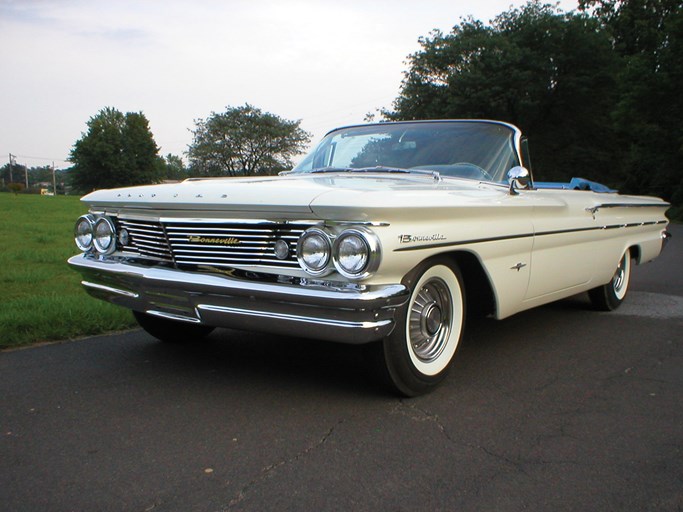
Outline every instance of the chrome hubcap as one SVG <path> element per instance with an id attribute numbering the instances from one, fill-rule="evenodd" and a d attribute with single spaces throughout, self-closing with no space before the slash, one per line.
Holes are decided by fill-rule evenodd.
<path id="1" fill-rule="evenodd" d="M 425 324 L 423 331 L 427 333 L 429 336 L 433 336 L 439 329 L 441 325 L 442 320 L 442 316 L 440 308 L 437 304 L 434 303 L 429 306 L 427 310 L 423 316 Z"/>
<path id="2" fill-rule="evenodd" d="M 613 277 L 612 283 L 614 291 L 618 294 L 620 294 L 626 283 L 626 267 L 627 263 L 626 258 L 627 256 L 625 255 L 620 262 Z"/>
<path id="3" fill-rule="evenodd" d="M 447 286 L 441 279 L 435 278 L 425 282 L 416 295 L 410 309 L 408 323 L 409 321 L 408 331 L 410 338 L 410 345 L 415 355 L 420 360 L 426 362 L 432 361 L 439 357 L 445 347 L 450 334 L 452 320 L 451 315 L 451 297 Z"/>

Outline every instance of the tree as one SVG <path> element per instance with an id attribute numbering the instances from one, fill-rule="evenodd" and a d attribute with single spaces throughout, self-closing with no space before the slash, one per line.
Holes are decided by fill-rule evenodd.
<path id="1" fill-rule="evenodd" d="M 448 35 L 436 30 L 418 41 L 422 49 L 408 57 L 409 69 L 405 74 L 399 97 L 394 101 L 394 111 L 383 113 L 391 119 L 456 118 L 493 118 L 511 122 L 519 126 L 530 137 L 534 170 L 537 177 L 546 180 L 565 179 L 582 174 L 613 183 L 619 167 L 614 161 L 615 139 L 610 116 L 616 100 L 614 70 L 619 66 L 610 41 L 597 21 L 586 14 L 564 13 L 552 6 L 533 1 L 522 7 L 501 13 L 489 26 L 472 18 L 461 21 Z"/>
<path id="2" fill-rule="evenodd" d="M 191 172 L 198 175 L 225 175 L 232 176 L 266 174 L 273 174 L 292 167 L 292 157 L 302 153 L 310 141 L 310 135 L 299 127 L 301 121 L 289 121 L 245 103 L 245 106 L 227 107 L 224 113 L 213 113 L 206 119 L 195 120 L 196 128 L 193 132 L 193 141 L 188 150 Z"/>
<path id="3" fill-rule="evenodd" d="M 634 193 L 649 193 L 663 197 L 680 206 L 683 202 L 683 137 L 683 96 L 680 89 L 683 78 L 683 5 L 680 0 L 581 0 L 580 8 L 593 14 L 610 34 L 615 49 L 623 58 L 618 77 L 618 101 L 614 110 L 613 119 L 623 150 L 624 191 Z"/>
<path id="4" fill-rule="evenodd" d="M 183 180 L 189 177 L 188 170 L 180 157 L 169 153 L 162 159 L 164 167 L 163 174 L 164 179 L 173 180 Z"/>
<path id="5" fill-rule="evenodd" d="M 74 164 L 71 172 L 73 185 L 77 190 L 86 191 L 95 189 L 154 183 L 160 181 L 162 169 L 157 145 L 149 128 L 149 124 L 144 114 L 131 112 L 124 114 L 114 108 L 104 108 L 87 122 L 88 131 L 75 143 L 70 156 L 70 161 Z"/>
<path id="6" fill-rule="evenodd" d="M 24 179 L 25 173 L 32 171 L 27 166 L 16 162 L 16 160 L 13 160 L 11 173 L 9 163 L 3 165 L 0 169 L 0 180 L 7 184 L 11 183 L 13 181 L 19 183 L 23 183 Z"/>

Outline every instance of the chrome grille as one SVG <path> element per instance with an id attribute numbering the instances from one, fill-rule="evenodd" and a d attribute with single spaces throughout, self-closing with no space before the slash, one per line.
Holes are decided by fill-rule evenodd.
<path id="1" fill-rule="evenodd" d="M 123 248 L 128 251 L 132 251 L 137 252 L 141 255 L 161 259 L 167 261 L 172 261 L 172 255 L 162 226 L 159 222 L 143 220 L 132 220 L 119 218 L 116 220 L 117 226 L 117 230 L 120 234 L 121 229 L 125 228 L 129 235 L 129 239 L 127 243 Z"/>
<path id="2" fill-rule="evenodd" d="M 171 220 L 155 221 L 117 218 L 116 222 L 118 231 L 125 228 L 129 235 L 129 240 L 122 248 L 127 251 L 181 265 L 224 267 L 239 266 L 265 266 L 281 268 L 299 268 L 296 256 L 296 247 L 299 237 L 311 225 L 304 223 L 293 224 L 262 221 L 256 222 L 193 220 Z M 275 244 L 279 239 L 288 243 L 289 255 L 284 259 L 280 259 L 275 256 Z"/>
<path id="3" fill-rule="evenodd" d="M 170 221 L 163 223 L 176 264 L 219 266 L 258 265 L 283 268 L 298 268 L 296 257 L 296 245 L 299 237 L 309 225 L 277 223 L 206 222 L 174 222 Z M 275 256 L 275 244 L 277 240 L 284 240 L 289 245 L 289 256 L 282 260 Z"/>
<path id="4" fill-rule="evenodd" d="M 220 266 L 249 265 L 261 265 L 279 267 L 297 267 L 296 254 L 296 242 L 306 227 L 287 224 L 263 223 L 250 224 L 218 222 L 209 224 L 204 221 L 200 223 L 186 222 L 167 222 L 165 226 L 170 245 L 177 264 Z M 274 250 L 275 242 L 279 239 L 286 241 L 290 249 L 288 258 L 281 260 L 275 257 Z"/>

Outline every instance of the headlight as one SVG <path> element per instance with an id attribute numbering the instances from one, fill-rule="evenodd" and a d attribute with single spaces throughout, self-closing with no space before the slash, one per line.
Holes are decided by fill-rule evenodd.
<path id="1" fill-rule="evenodd" d="M 86 252 L 92 249 L 93 243 L 93 230 L 94 220 L 93 215 L 87 214 L 80 217 L 75 224 L 74 235 L 75 242 L 79 250 Z"/>
<path id="2" fill-rule="evenodd" d="M 114 226 L 110 219 L 106 217 L 99 217 L 96 221 L 93 228 L 93 245 L 98 252 L 102 254 L 111 254 L 116 249 L 116 235 Z"/>
<path id="3" fill-rule="evenodd" d="M 311 228 L 302 234 L 297 245 L 297 258 L 302 268 L 309 273 L 315 275 L 320 275 L 326 272 L 331 258 L 331 243 L 330 238 L 326 232 L 317 228 Z"/>
<path id="4" fill-rule="evenodd" d="M 355 228 L 342 231 L 335 240 L 333 252 L 334 256 L 334 264 L 338 272 L 347 278 L 358 279 L 366 277 L 377 269 L 379 265 L 380 255 L 380 246 L 377 237 L 369 230 L 362 228 Z"/>
<path id="5" fill-rule="evenodd" d="M 363 271 L 366 267 L 369 255 L 369 250 L 367 245 L 362 237 L 355 233 L 346 232 L 343 236 L 339 238 L 336 247 L 336 261 L 341 270 L 350 274 L 357 274 Z"/>

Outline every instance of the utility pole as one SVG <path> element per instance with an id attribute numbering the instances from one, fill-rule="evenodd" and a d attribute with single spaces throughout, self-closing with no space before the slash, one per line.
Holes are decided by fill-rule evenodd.
<path id="1" fill-rule="evenodd" d="M 26 165 L 24 166 L 25 172 L 25 188 L 28 192 L 29 187 L 28 172 L 28 166 Z"/>
<path id="2" fill-rule="evenodd" d="M 9 155 L 9 167 L 10 179 L 10 183 L 14 182 L 13 181 L 13 171 L 12 173 L 13 167 L 13 156 L 10 152 Z"/>
<path id="3" fill-rule="evenodd" d="M 57 195 L 56 182 L 56 178 L 55 171 L 54 160 L 52 163 L 52 169 L 53 187 L 53 191 L 55 198 Z"/>

